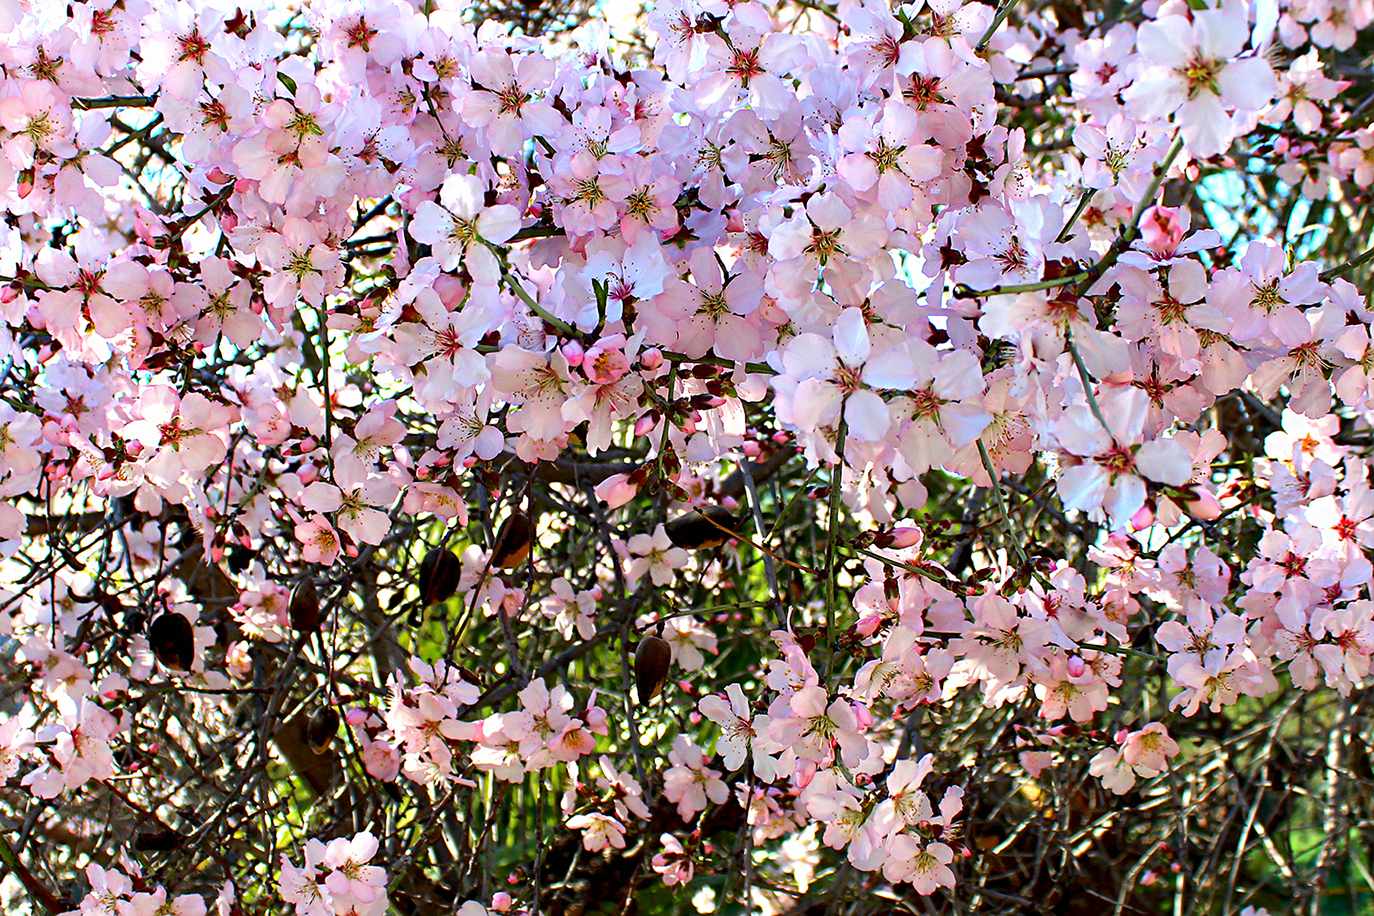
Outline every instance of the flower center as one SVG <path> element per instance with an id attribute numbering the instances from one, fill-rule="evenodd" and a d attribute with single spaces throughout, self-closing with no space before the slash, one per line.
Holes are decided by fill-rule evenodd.
<path id="1" fill-rule="evenodd" d="M 1097 457 L 1098 463 L 1113 475 L 1121 474 L 1130 472 L 1134 465 L 1133 458 L 1129 449 L 1118 445 L 1113 447 L 1105 453 Z"/>
<path id="2" fill-rule="evenodd" d="M 497 93 L 497 100 L 500 113 L 505 114 L 519 116 L 525 104 L 531 100 L 532 96 L 515 83 L 511 83 Z"/>
<path id="3" fill-rule="evenodd" d="M 1196 56 L 1181 70 L 1181 74 L 1187 83 L 1190 97 L 1195 96 L 1204 90 L 1217 94 L 1216 80 L 1222 68 L 1221 62 Z"/>
<path id="4" fill-rule="evenodd" d="M 726 69 L 727 74 L 740 82 L 743 87 L 748 88 L 750 79 L 763 73 L 763 69 L 759 61 L 759 49 L 736 49 L 730 64 Z"/>

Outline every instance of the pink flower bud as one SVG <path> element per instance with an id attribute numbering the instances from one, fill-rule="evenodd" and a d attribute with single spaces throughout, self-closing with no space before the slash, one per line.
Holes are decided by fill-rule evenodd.
<path id="1" fill-rule="evenodd" d="M 856 631 L 861 635 L 866 637 L 871 635 L 878 630 L 881 625 L 883 619 L 882 615 L 874 614 L 870 614 L 860 619 L 855 626 Z"/>
<path id="2" fill-rule="evenodd" d="M 513 902 L 512 896 L 508 892 L 501 891 L 493 895 L 489 909 L 499 912 L 504 912 L 508 911 Z"/>
<path id="3" fill-rule="evenodd" d="M 920 529 L 908 526 L 903 526 L 892 529 L 890 533 L 892 539 L 891 548 L 900 549 L 915 546 L 923 540 L 923 534 Z"/>
<path id="4" fill-rule="evenodd" d="M 631 483 L 627 474 L 616 474 L 609 477 L 596 486 L 594 490 L 597 497 L 605 503 L 608 509 L 615 509 L 629 502 L 637 493 L 638 485 Z"/>
<path id="5" fill-rule="evenodd" d="M 1067 670 L 1070 676 L 1074 678 L 1082 677 L 1086 669 L 1086 664 L 1081 657 L 1075 655 L 1069 657 L 1067 661 Z"/>
<path id="6" fill-rule="evenodd" d="M 1196 489 L 1198 498 L 1184 505 L 1188 513 L 1193 517 L 1201 521 L 1212 521 L 1219 517 L 1223 511 L 1215 494 L 1200 487 Z"/>
<path id="7" fill-rule="evenodd" d="M 663 355 L 659 349 L 655 348 L 651 348 L 642 352 L 639 357 L 641 366 L 646 369 L 651 370 L 656 369 L 662 365 L 664 361 Z"/>
<path id="8" fill-rule="evenodd" d="M 358 727 L 364 724 L 368 716 L 367 710 L 355 707 L 348 710 L 345 715 L 345 721 L 351 726 Z"/>
<path id="9" fill-rule="evenodd" d="M 1133 531 L 1139 531 L 1150 527 L 1154 522 L 1154 513 L 1149 505 L 1143 505 L 1132 517 L 1130 523 Z"/>
<path id="10" fill-rule="evenodd" d="M 656 426 L 658 421 L 657 415 L 650 413 L 642 416 L 637 419 L 634 426 L 634 436 L 639 437 L 648 436 Z"/>
<path id="11" fill-rule="evenodd" d="M 1172 256 L 1182 240 L 1187 228 L 1187 222 L 1180 214 L 1180 208 L 1156 206 L 1147 210 L 1140 224 L 1140 231 L 1143 241 L 1160 258 Z"/>
<path id="12" fill-rule="evenodd" d="M 761 446 L 756 442 L 750 440 L 743 443 L 742 447 L 742 451 L 747 458 L 753 459 L 757 459 L 761 453 Z"/>
<path id="13" fill-rule="evenodd" d="M 570 366 L 575 368 L 581 366 L 585 357 L 585 351 L 581 344 L 576 340 L 564 342 L 560 350 Z"/>

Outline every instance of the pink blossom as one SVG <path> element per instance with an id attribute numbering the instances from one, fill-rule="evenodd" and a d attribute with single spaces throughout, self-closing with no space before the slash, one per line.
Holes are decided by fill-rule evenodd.
<path id="1" fill-rule="evenodd" d="M 1278 93 L 1273 71 L 1261 56 L 1240 56 L 1247 38 L 1246 20 L 1237 7 L 1196 12 L 1190 18 L 1173 14 L 1142 24 L 1136 41 L 1145 66 L 1141 76 L 1124 92 L 1127 100 L 1148 116 L 1174 116 L 1193 155 L 1205 157 L 1225 152 L 1238 130 L 1232 111 L 1251 112 L 1260 110 Z"/>
<path id="2" fill-rule="evenodd" d="M 322 515 L 317 513 L 295 527 L 295 537 L 302 547 L 302 557 L 306 562 L 332 565 L 339 556 L 341 545 L 338 535 L 328 520 Z"/>

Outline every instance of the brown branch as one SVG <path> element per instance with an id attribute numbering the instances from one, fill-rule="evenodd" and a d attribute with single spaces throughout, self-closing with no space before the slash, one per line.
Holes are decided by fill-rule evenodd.
<path id="1" fill-rule="evenodd" d="M 0 833 L 0 861 L 5 865 L 7 870 L 15 874 L 32 899 L 50 914 L 64 912 L 66 908 L 62 900 L 36 877 L 21 860 L 4 835 Z"/>

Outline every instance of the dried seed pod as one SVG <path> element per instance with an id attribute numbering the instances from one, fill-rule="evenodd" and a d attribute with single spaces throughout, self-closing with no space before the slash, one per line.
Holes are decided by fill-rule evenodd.
<path id="1" fill-rule="evenodd" d="M 313 752 L 318 755 L 325 752 L 336 735 L 340 720 L 338 712 L 331 706 L 325 706 L 314 711 L 306 721 L 304 732 L 307 743 Z"/>
<path id="2" fill-rule="evenodd" d="M 135 849 L 143 851 L 169 851 L 179 848 L 185 839 L 182 835 L 168 828 L 160 828 L 154 831 L 136 834 L 133 843 Z"/>
<path id="3" fill-rule="evenodd" d="M 191 669 L 194 657 L 194 634 L 191 622 L 183 614 L 172 612 L 164 612 L 152 621 L 147 632 L 150 645 L 158 661 L 167 668 L 185 672 Z"/>
<path id="4" fill-rule="evenodd" d="M 721 545 L 730 539 L 728 532 L 738 531 L 739 523 L 734 514 L 720 505 L 711 505 L 698 509 L 693 509 L 668 521 L 665 530 L 671 542 L 676 546 L 689 550 L 710 549 Z"/>
<path id="5" fill-rule="evenodd" d="M 529 555 L 534 537 L 534 526 L 528 516 L 518 510 L 511 513 L 499 529 L 492 551 L 492 566 L 505 569 L 514 569 L 520 566 Z"/>
<path id="6" fill-rule="evenodd" d="M 661 689 L 666 681 L 670 668 L 672 655 L 670 646 L 666 640 L 659 636 L 647 633 L 639 642 L 635 656 L 636 691 L 640 705 L 646 705 Z"/>
<path id="7" fill-rule="evenodd" d="M 288 607 L 288 616 L 291 627 L 296 630 L 304 632 L 317 632 L 321 627 L 321 605 L 317 590 L 312 580 L 307 578 L 298 583 L 291 595 Z"/>
<path id="8" fill-rule="evenodd" d="M 456 592 L 460 582 L 462 571 L 461 561 L 452 552 L 442 548 L 435 548 L 428 552 L 420 564 L 418 579 L 421 601 L 423 605 L 433 605 L 447 600 Z"/>
<path id="9" fill-rule="evenodd" d="M 250 550 L 241 546 L 231 544 L 225 553 L 225 562 L 231 572 L 238 573 L 244 573 L 251 564 L 254 558 L 254 553 Z"/>

